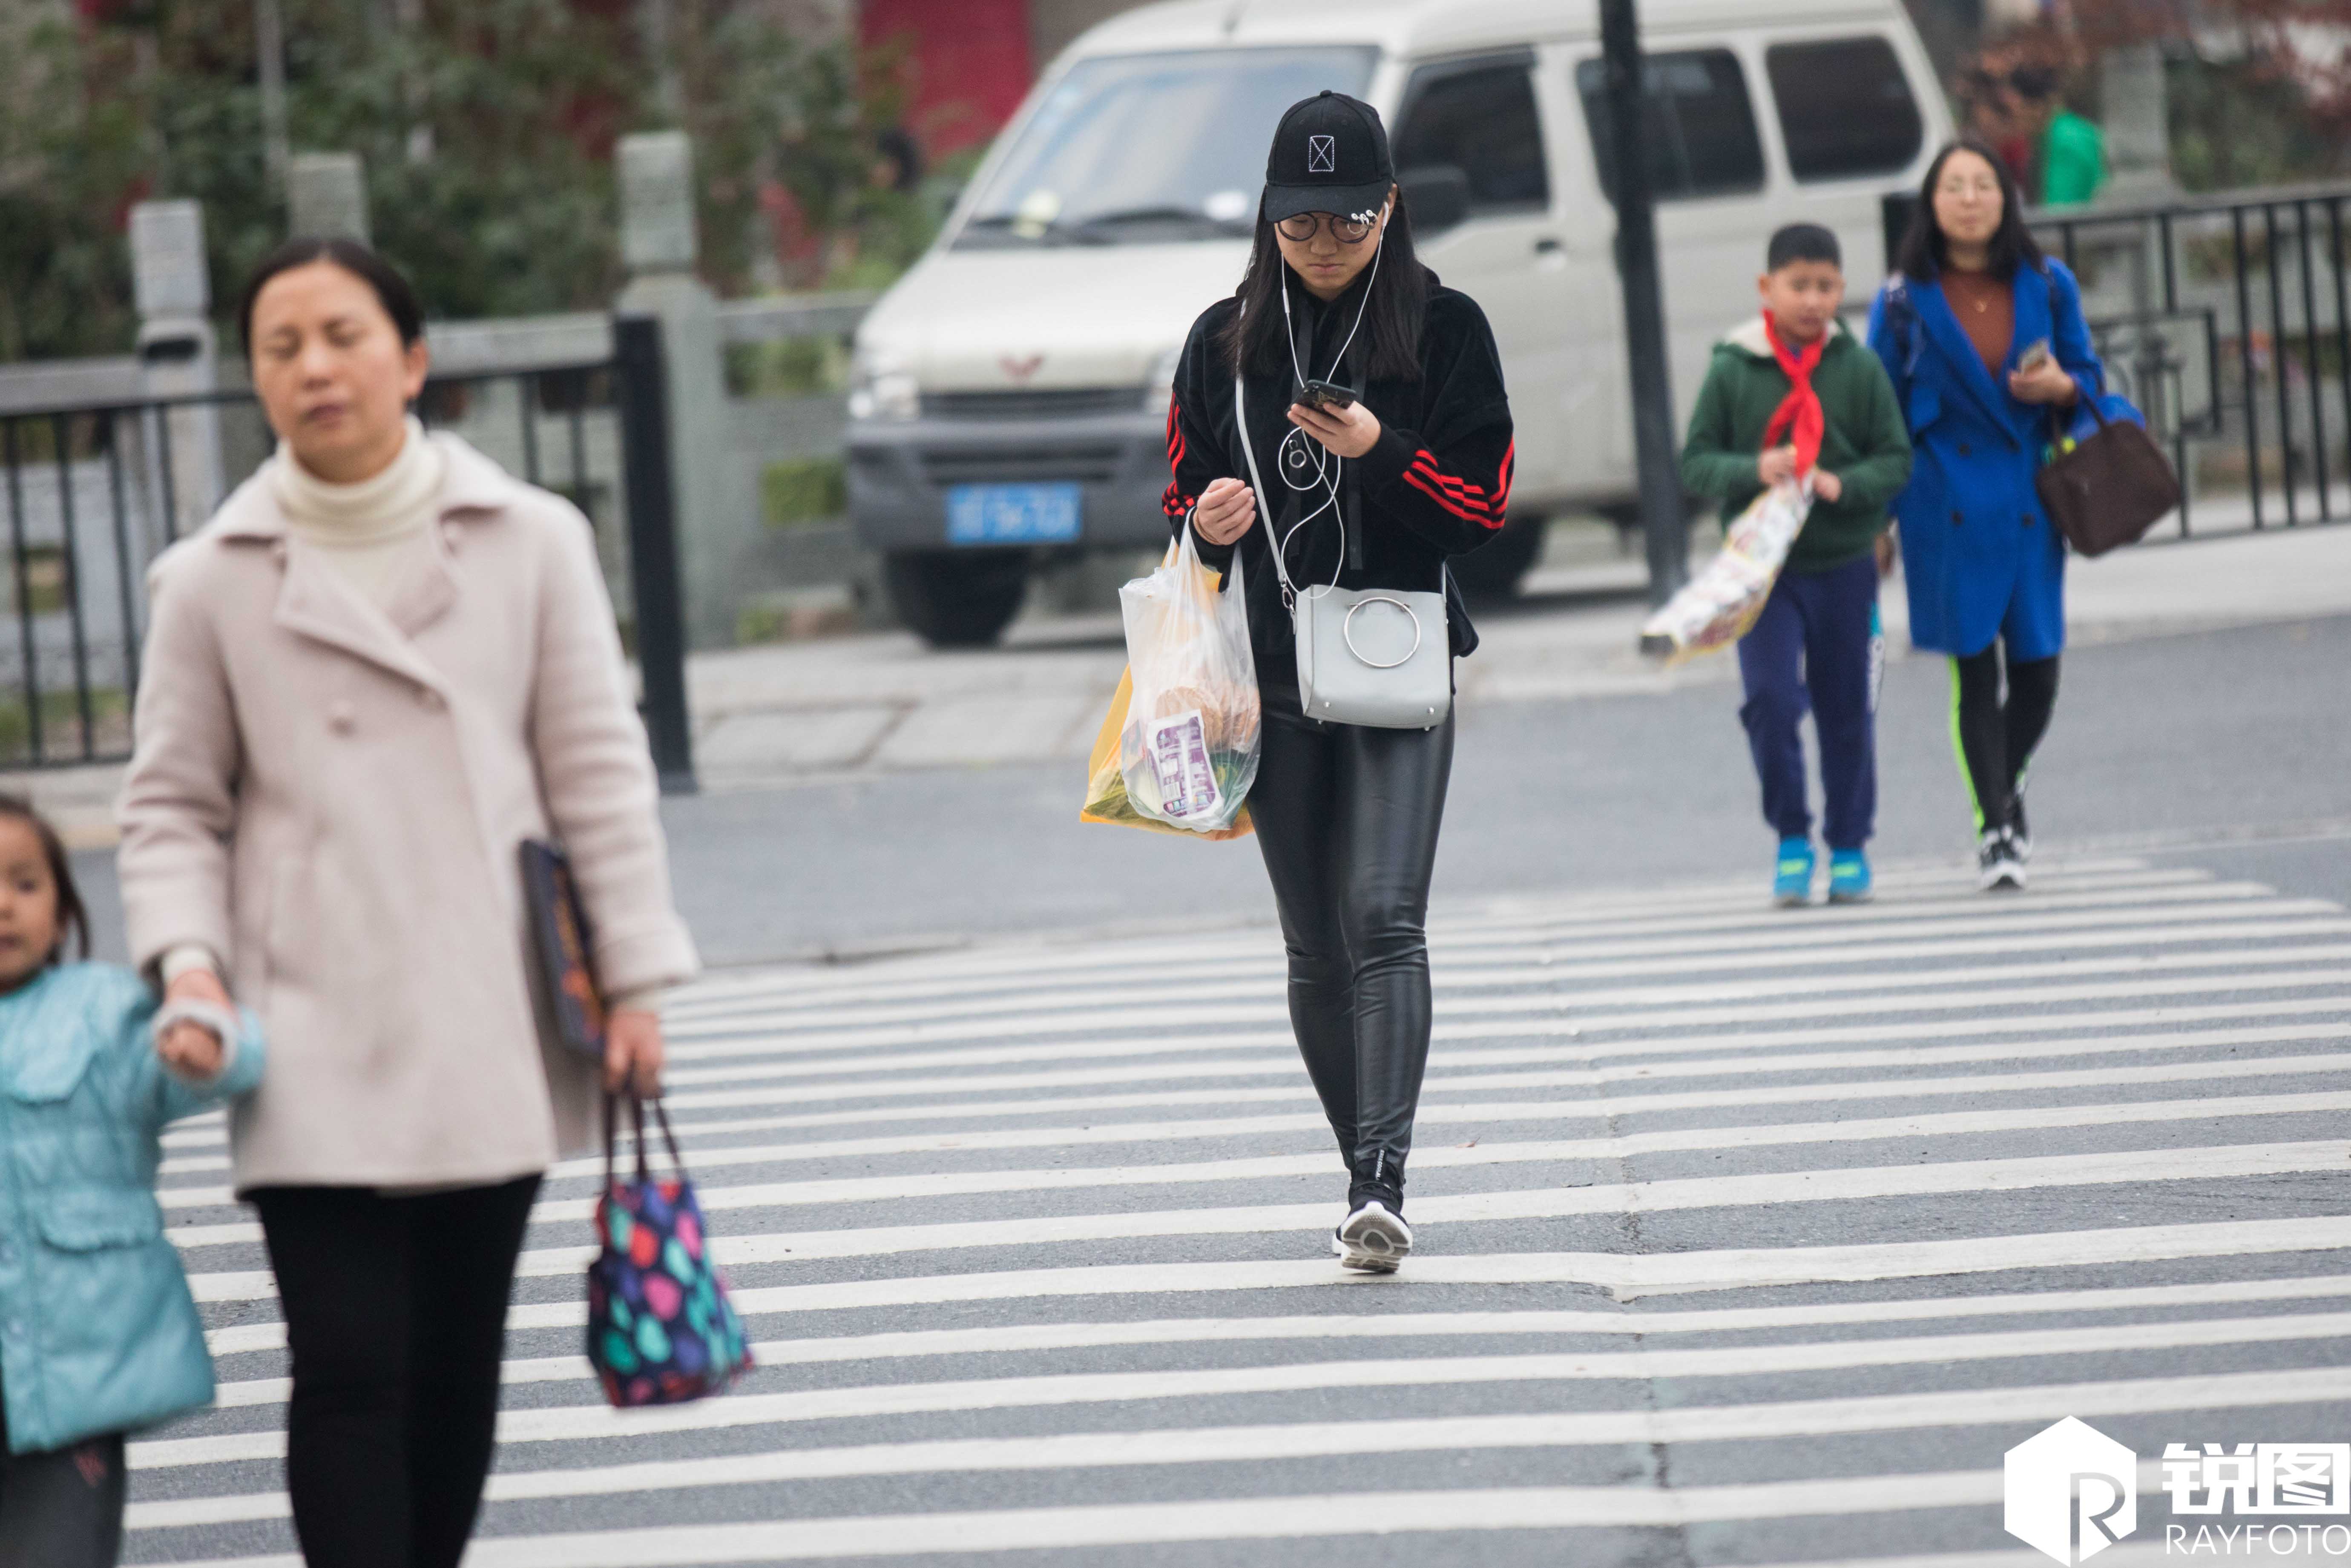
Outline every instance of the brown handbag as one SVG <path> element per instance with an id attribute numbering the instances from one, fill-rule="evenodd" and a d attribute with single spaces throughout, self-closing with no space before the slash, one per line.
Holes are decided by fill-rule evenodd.
<path id="1" fill-rule="evenodd" d="M 2126 421 L 2109 420 L 2095 396 L 2086 404 L 2099 428 L 2042 468 L 2035 480 L 2044 508 L 2075 552 L 2093 558 L 2141 538 L 2155 523 L 2179 507 L 2181 494 L 2178 479 L 2158 446 L 2141 425 Z"/>

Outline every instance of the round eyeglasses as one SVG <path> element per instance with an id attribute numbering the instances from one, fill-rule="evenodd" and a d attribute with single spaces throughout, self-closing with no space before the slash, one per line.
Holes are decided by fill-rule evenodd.
<path id="1" fill-rule="evenodd" d="M 1311 212 L 1296 214 L 1280 221 L 1275 226 L 1281 236 L 1294 243 L 1305 243 L 1312 240 L 1325 225 L 1342 244 L 1359 245 L 1370 236 L 1376 225 L 1374 221 L 1343 218 L 1334 214 Z"/>

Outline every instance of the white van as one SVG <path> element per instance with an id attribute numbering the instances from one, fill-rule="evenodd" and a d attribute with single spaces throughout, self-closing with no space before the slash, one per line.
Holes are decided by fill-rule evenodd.
<path id="1" fill-rule="evenodd" d="M 874 307 L 858 331 L 847 444 L 850 508 L 862 540 L 887 556 L 889 588 L 904 622 L 936 644 L 990 641 L 1017 612 L 1040 551 L 1149 547 L 1162 542 L 1166 404 L 1176 353 L 1196 314 L 1234 287 L 1246 257 L 1271 130 L 1285 106 L 1326 87 L 1364 98 L 1385 118 L 1422 259 L 1485 308 L 1501 348 L 1518 434 L 1510 528 L 1465 563 L 1465 586 L 1504 592 L 1535 556 L 1546 514 L 1571 507 L 1622 516 L 1635 500 L 1635 472 L 1595 0 L 1182 0 L 1123 15 L 1089 31 L 1055 61 L 987 154 L 933 249 Z M 1648 92 L 1647 152 L 1656 189 L 1674 391 L 1685 419 L 1714 340 L 1750 310 L 1768 234 L 1784 223 L 1811 219 L 1839 233 L 1856 296 L 1885 272 L 1884 199 L 1915 188 L 1950 124 L 1926 56 L 1898 0 L 1641 0 Z"/>

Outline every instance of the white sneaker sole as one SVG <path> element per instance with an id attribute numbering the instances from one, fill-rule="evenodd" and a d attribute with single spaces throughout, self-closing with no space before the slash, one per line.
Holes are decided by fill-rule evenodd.
<path id="1" fill-rule="evenodd" d="M 2026 873 L 2021 862 L 2006 862 L 1980 872 L 1979 891 L 2025 891 L 2027 884 Z"/>
<path id="2" fill-rule="evenodd" d="M 1379 1203 L 1373 1201 L 1349 1216 L 1332 1244 L 1343 1267 L 1365 1272 L 1392 1273 L 1414 1246 L 1410 1227 Z"/>

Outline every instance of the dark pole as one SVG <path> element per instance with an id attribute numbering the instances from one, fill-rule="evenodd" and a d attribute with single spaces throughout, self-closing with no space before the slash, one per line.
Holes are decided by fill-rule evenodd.
<path id="1" fill-rule="evenodd" d="M 1642 70 L 1635 0 L 1601 0 L 1602 36 L 1614 168 L 1614 203 L 1618 222 L 1615 249 L 1624 304 L 1636 453 L 1636 473 L 1652 604 L 1662 604 L 1687 579 L 1687 521 L 1677 467 L 1652 189 L 1646 150 Z"/>
<path id="2" fill-rule="evenodd" d="M 684 675 L 684 640 L 677 566 L 669 421 L 660 320 L 649 315 L 614 318 L 615 392 L 620 411 L 636 647 L 643 692 L 643 712 L 663 792 L 683 795 L 695 790 Z"/>

